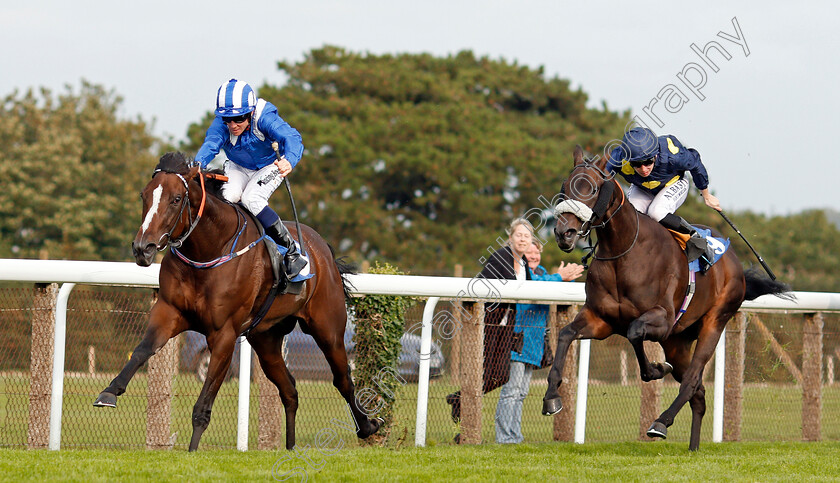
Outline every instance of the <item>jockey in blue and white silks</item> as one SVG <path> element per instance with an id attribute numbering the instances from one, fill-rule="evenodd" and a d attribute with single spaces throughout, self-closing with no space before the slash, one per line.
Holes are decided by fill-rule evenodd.
<path id="1" fill-rule="evenodd" d="M 225 174 L 229 179 L 222 188 L 224 198 L 233 203 L 240 202 L 261 222 L 269 236 L 280 246 L 286 249 L 284 263 L 289 279 L 293 279 L 306 267 L 307 261 L 301 255 L 289 232 L 278 215 L 268 204 L 268 199 L 301 159 L 304 147 L 299 132 L 280 117 L 274 105 L 262 99 L 258 99 L 254 90 L 246 82 L 231 79 L 219 88 L 216 98 L 215 118 L 206 132 L 205 139 L 195 158 L 203 169 L 223 149 L 228 159 L 224 165 Z M 281 155 L 279 162 L 271 145 L 276 141 Z"/>
<path id="2" fill-rule="evenodd" d="M 621 175 L 631 186 L 627 194 L 628 201 L 640 212 L 648 215 L 670 230 L 691 235 L 686 251 L 690 263 L 705 253 L 708 249 L 706 242 L 688 222 L 681 217 L 674 214 L 687 198 L 689 190 L 689 182 L 685 177 L 686 171 L 690 172 L 695 185 L 700 191 L 706 205 L 716 210 L 721 211 L 719 200 L 709 192 L 709 181 L 708 174 L 697 151 L 683 146 L 677 138 L 672 135 L 657 136 L 649 129 L 637 127 L 625 133 L 621 144 L 612 150 L 607 166 L 607 170 Z M 711 262 L 711 258 L 707 255 L 707 261 Z"/>

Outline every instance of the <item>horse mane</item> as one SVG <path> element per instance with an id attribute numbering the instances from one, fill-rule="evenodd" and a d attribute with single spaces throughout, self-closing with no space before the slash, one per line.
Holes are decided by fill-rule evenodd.
<path id="1" fill-rule="evenodd" d="M 182 175 L 186 175 L 193 166 L 195 166 L 195 161 L 190 157 L 180 152 L 168 152 L 161 157 L 159 162 L 154 171 L 154 173 L 160 172 L 173 173 Z M 214 178 L 205 178 L 205 185 L 207 192 L 224 201 L 221 190 L 224 182 Z M 222 174 L 225 172 L 220 169 L 214 169 L 204 172 L 218 174 Z"/>
<path id="2" fill-rule="evenodd" d="M 205 187 L 207 192 L 223 201 L 227 202 L 227 200 L 223 197 L 222 193 L 222 189 L 224 182 L 216 178 L 205 177 Z M 209 173 L 223 175 L 225 170 L 216 168 L 211 170 L 205 171 L 205 173 Z"/>
<path id="3" fill-rule="evenodd" d="M 168 173 L 173 173 L 182 175 L 187 174 L 189 170 L 194 164 L 193 159 L 180 152 L 168 152 L 161 157 L 159 162 L 154 171 L 156 173 L 160 171 Z"/>

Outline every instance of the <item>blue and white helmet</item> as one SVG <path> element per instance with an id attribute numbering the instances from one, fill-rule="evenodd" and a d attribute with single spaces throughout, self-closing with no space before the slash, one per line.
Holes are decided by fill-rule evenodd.
<path id="1" fill-rule="evenodd" d="M 255 92 L 248 83 L 235 79 L 231 79 L 219 87 L 217 94 L 215 114 L 224 117 L 235 117 L 252 112 L 255 108 L 257 100 Z"/>

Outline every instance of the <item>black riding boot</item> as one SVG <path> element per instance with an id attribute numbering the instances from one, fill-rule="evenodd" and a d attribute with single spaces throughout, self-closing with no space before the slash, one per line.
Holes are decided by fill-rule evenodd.
<path id="1" fill-rule="evenodd" d="M 308 262 L 301 255 L 288 230 L 281 220 L 278 219 L 275 223 L 265 229 L 266 233 L 280 246 L 284 247 L 287 251 L 284 258 L 284 263 L 286 274 L 290 280 L 299 275 Z"/>
<path id="2" fill-rule="evenodd" d="M 669 229 L 680 233 L 689 234 L 690 238 L 686 243 L 686 247 L 685 251 L 689 263 L 705 255 L 706 266 L 701 262 L 701 268 L 704 273 L 713 259 L 714 253 L 705 238 L 700 235 L 694 227 L 681 217 L 674 214 L 668 213 L 659 223 Z"/>

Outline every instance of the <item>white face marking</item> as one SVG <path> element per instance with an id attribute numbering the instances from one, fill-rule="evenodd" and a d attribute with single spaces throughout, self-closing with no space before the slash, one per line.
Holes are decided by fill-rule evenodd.
<path id="1" fill-rule="evenodd" d="M 152 204 L 150 208 L 147 212 L 146 216 L 142 225 L 142 233 L 144 234 L 149 227 L 151 223 L 159 208 L 161 198 L 163 189 L 160 184 L 153 192 L 153 199 Z"/>

